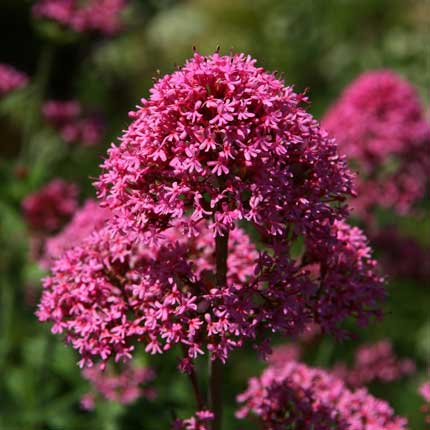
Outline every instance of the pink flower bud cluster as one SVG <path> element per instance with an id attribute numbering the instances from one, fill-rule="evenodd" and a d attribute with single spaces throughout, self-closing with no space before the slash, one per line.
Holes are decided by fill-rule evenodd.
<path id="1" fill-rule="evenodd" d="M 145 397 L 151 400 L 155 398 L 156 394 L 155 389 L 145 386 L 155 378 L 155 374 L 152 369 L 145 367 L 137 367 L 127 364 L 119 372 L 111 368 L 105 368 L 99 365 L 84 369 L 82 372 L 83 377 L 91 383 L 92 391 L 86 394 L 82 397 L 81 404 L 84 409 L 94 409 L 97 394 L 110 401 L 125 404 L 129 404 L 141 397 Z"/>
<path id="2" fill-rule="evenodd" d="M 196 412 L 195 416 L 185 420 L 181 419 L 176 419 L 172 426 L 172 430 L 211 430 L 211 422 L 214 418 L 214 414 L 208 410 L 202 410 Z"/>
<path id="3" fill-rule="evenodd" d="M 347 87 L 339 99 L 328 112 L 323 121 L 323 125 L 337 140 L 340 150 L 351 158 L 360 172 L 358 183 L 358 200 L 352 203 L 361 214 L 375 206 L 392 207 L 402 213 L 407 212 L 413 203 L 424 196 L 428 179 L 428 170 L 430 166 L 430 129 L 425 120 L 424 111 L 416 91 L 407 81 L 389 70 L 365 72 Z"/>
<path id="4" fill-rule="evenodd" d="M 365 238 L 359 229 L 350 227 L 341 220 L 347 213 L 341 202 L 351 191 L 351 177 L 343 159 L 337 155 L 336 146 L 320 129 L 317 122 L 298 105 L 303 99 L 274 76 L 255 66 L 255 61 L 243 55 L 203 57 L 197 54 L 182 69 L 161 79 L 152 90 L 151 97 L 133 116 L 135 120 L 126 132 L 119 147 L 112 146 L 97 185 L 100 197 L 113 214 L 107 226 L 70 251 L 54 265 L 52 275 L 44 280 L 44 292 L 38 314 L 42 321 L 53 321 L 53 332 L 65 332 L 67 340 L 82 354 L 82 366 L 97 358 L 130 358 L 136 340 L 143 343 L 148 353 L 162 353 L 178 342 L 183 345 L 187 355 L 180 368 L 189 369 L 189 361 L 208 350 L 213 359 L 226 360 L 229 352 L 249 340 L 258 348 L 268 351 L 268 343 L 255 340 L 263 331 L 276 332 L 286 335 L 299 335 L 311 324 L 317 324 L 325 331 L 343 335 L 340 325 L 346 318 L 353 317 L 363 324 L 372 316 L 380 316 L 379 301 L 385 297 L 382 278 L 378 275 Z M 229 235 L 226 284 L 215 283 L 215 235 Z M 239 221 L 251 229 L 266 248 L 259 253 L 238 225 Z M 301 242 L 304 248 L 298 256 L 293 253 L 293 248 Z"/>
<path id="5" fill-rule="evenodd" d="M 28 79 L 26 75 L 18 71 L 9 65 L 0 63 L 0 98 L 15 90 L 24 86 L 28 83 Z"/>
<path id="6" fill-rule="evenodd" d="M 422 406 L 421 410 L 425 415 L 425 423 L 430 426 L 430 381 L 425 381 L 419 388 L 419 393 L 424 400 L 425 402 Z"/>
<path id="7" fill-rule="evenodd" d="M 380 229 L 372 238 L 372 242 L 376 248 L 380 250 L 380 261 L 384 268 L 390 276 L 398 278 L 405 278 L 425 281 L 430 278 L 430 266 L 428 263 L 430 260 L 430 247 L 422 245 L 417 240 L 402 235 L 395 226 Z"/>
<path id="8" fill-rule="evenodd" d="M 387 340 L 383 340 L 374 344 L 364 345 L 358 348 L 355 354 L 355 360 L 352 368 L 350 369 L 343 363 L 339 363 L 333 368 L 333 373 L 344 380 L 350 387 L 358 387 L 366 385 L 372 381 L 391 382 L 399 379 L 404 376 L 409 375 L 415 371 L 415 365 L 413 361 L 409 359 L 400 359 L 396 357 L 392 349 L 391 343 Z"/>
<path id="9" fill-rule="evenodd" d="M 70 218 L 76 210 L 78 206 L 78 189 L 76 185 L 57 178 L 48 183 L 38 191 L 29 195 L 23 200 L 22 205 L 25 219 L 30 229 L 38 233 L 49 234 L 59 230 Z"/>
<path id="10" fill-rule="evenodd" d="M 106 209 L 100 207 L 96 201 L 88 199 L 75 213 L 70 222 L 56 235 L 48 238 L 45 243 L 44 254 L 40 262 L 43 267 L 49 268 L 55 260 L 63 255 L 66 250 L 72 248 L 77 245 L 89 236 L 93 231 L 101 228 L 110 216 L 110 212 Z"/>
<path id="11" fill-rule="evenodd" d="M 98 144 L 102 138 L 103 134 L 103 126 L 100 118 L 94 115 L 86 115 L 82 113 L 82 108 L 78 101 L 49 101 L 44 104 L 42 110 L 43 116 L 50 125 L 58 131 L 65 142 L 70 143 L 82 143 L 83 145 L 90 146 Z"/>
<path id="12" fill-rule="evenodd" d="M 55 21 L 66 27 L 78 32 L 98 32 L 107 35 L 111 35 L 116 33 L 122 29 L 121 13 L 127 4 L 125 0 L 39 0 L 33 7 L 33 15 L 38 18 L 43 18 Z"/>
<path id="13" fill-rule="evenodd" d="M 262 429 L 267 430 L 283 430 L 287 428 L 293 428 L 297 430 L 308 430 L 314 428 L 320 430 L 398 430 L 405 429 L 407 424 L 405 419 L 397 416 L 386 402 L 373 397 L 364 388 L 353 391 L 347 388 L 343 381 L 321 369 L 312 368 L 300 363 L 289 361 L 282 367 L 268 367 L 259 378 L 252 378 L 246 391 L 238 396 L 238 401 L 244 404 L 237 412 L 237 418 L 244 418 L 250 415 L 256 416 Z"/>

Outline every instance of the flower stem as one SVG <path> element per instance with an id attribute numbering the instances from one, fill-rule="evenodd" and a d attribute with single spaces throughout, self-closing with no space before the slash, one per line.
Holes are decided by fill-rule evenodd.
<path id="1" fill-rule="evenodd" d="M 222 412 L 223 408 L 222 399 L 222 387 L 223 365 L 219 360 L 212 360 L 212 356 L 211 358 L 209 372 L 209 403 L 210 409 L 214 414 L 214 418 L 212 426 L 212 430 L 221 430 L 222 424 Z M 222 236 L 216 236 L 216 284 L 218 288 L 222 287 L 226 285 L 228 246 L 228 231 Z"/>
<path id="2" fill-rule="evenodd" d="M 188 375 L 193 391 L 196 402 L 196 403 L 198 410 L 202 410 L 204 406 L 204 404 L 199 385 L 198 381 L 197 374 L 194 368 L 188 374 Z M 184 345 L 183 348 L 184 357 L 188 356 L 184 347 Z"/>

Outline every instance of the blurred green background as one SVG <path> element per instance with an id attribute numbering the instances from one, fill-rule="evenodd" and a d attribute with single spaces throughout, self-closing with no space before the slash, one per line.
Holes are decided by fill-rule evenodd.
<path id="1" fill-rule="evenodd" d="M 128 407 L 104 401 L 92 412 L 83 411 L 79 406 L 80 396 L 88 390 L 88 383 L 81 378 L 75 353 L 64 345 L 59 337 L 50 335 L 49 328 L 38 323 L 34 315 L 40 289 L 41 270 L 29 256 L 29 236 L 21 214 L 21 199 L 57 175 L 75 181 L 82 189 L 81 198 L 94 195 L 91 184 L 98 171 L 98 165 L 107 147 L 128 124 L 127 112 L 147 95 L 154 76 L 171 71 L 192 55 L 193 45 L 202 53 L 212 53 L 219 45 L 223 53 L 243 51 L 255 57 L 261 66 L 284 73 L 285 81 L 300 91 L 310 88 L 311 111 L 320 118 L 346 84 L 363 71 L 378 68 L 390 68 L 400 73 L 416 86 L 427 106 L 430 88 L 430 0 L 131 0 L 125 15 L 126 30 L 115 37 L 106 38 L 66 33 L 51 25 L 33 22 L 31 15 L 31 2 L 22 0 L 0 0 L 0 62 L 11 64 L 31 75 L 32 85 L 0 101 L 0 280 L 1 284 L 0 337 L 0 430 L 63 429 L 143 429 L 147 430 L 168 429 L 173 410 L 189 416 L 194 408 L 187 379 L 176 371 L 175 351 L 166 358 L 150 359 L 157 372 L 158 401 L 140 400 Z M 307 363 L 328 367 L 338 360 L 350 360 L 357 344 L 389 337 L 398 355 L 413 358 L 418 366 L 417 374 L 392 384 L 372 384 L 371 392 L 390 401 L 398 413 L 410 418 L 410 428 L 419 430 L 425 427 L 416 385 L 425 378 L 430 356 L 430 282 L 391 279 L 386 320 L 358 333 L 356 339 L 339 345 L 332 339 L 320 340 L 310 347 L 305 357 Z M 90 108 L 104 113 L 107 129 L 104 145 L 93 148 L 68 146 L 42 122 L 40 111 L 42 100 L 76 98 Z M 244 390 L 248 378 L 259 373 L 263 366 L 251 350 L 234 353 L 225 378 L 226 430 L 238 427 L 233 417 L 235 395 Z M 418 237 L 429 246 L 429 222 L 396 220 L 408 232 Z"/>

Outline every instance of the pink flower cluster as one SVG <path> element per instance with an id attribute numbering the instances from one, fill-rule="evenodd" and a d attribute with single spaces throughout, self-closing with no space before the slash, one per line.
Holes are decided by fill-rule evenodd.
<path id="1" fill-rule="evenodd" d="M 26 75 L 18 71 L 9 65 L 0 63 L 0 98 L 15 90 L 24 86 L 28 83 L 28 79 Z"/>
<path id="2" fill-rule="evenodd" d="M 83 115 L 82 108 L 78 101 L 71 101 L 49 101 L 44 104 L 42 109 L 43 115 L 47 122 L 60 133 L 65 142 L 70 143 L 81 143 L 88 146 L 98 144 L 102 138 L 103 132 L 103 126 L 100 118 L 94 115 Z"/>
<path id="3" fill-rule="evenodd" d="M 346 365 L 342 363 L 337 364 L 334 368 L 333 373 L 344 380 L 350 387 L 359 387 L 367 384 L 373 381 L 391 382 L 411 373 L 415 372 L 415 365 L 413 361 L 409 359 L 400 359 L 396 357 L 392 349 L 391 343 L 387 340 L 383 340 L 374 344 L 364 345 L 358 348 L 355 354 L 355 360 L 352 368 L 348 369 Z"/>
<path id="4" fill-rule="evenodd" d="M 322 224 L 344 213 L 332 203 L 342 202 L 351 191 L 351 175 L 345 164 L 345 160 L 338 155 L 336 144 L 320 128 L 316 120 L 299 105 L 307 98 L 296 93 L 273 75 L 256 66 L 254 60 L 241 54 L 230 56 L 211 55 L 205 58 L 197 53 L 181 69 L 160 79 L 151 90 L 150 100 L 142 99 L 142 106 L 129 114 L 134 120 L 121 138 L 121 144 L 110 149 L 108 158 L 102 166 L 104 170 L 97 183 L 99 197 L 111 208 L 119 212 L 121 219 L 120 228 L 146 230 L 151 228 L 164 229 L 171 218 L 179 218 L 190 211 L 190 217 L 183 221 L 184 232 L 195 235 L 195 226 L 203 219 L 209 219 L 214 235 L 222 235 L 234 226 L 235 221 L 246 220 L 253 224 L 266 241 L 286 244 L 291 235 L 308 234 L 324 228 Z"/>
<path id="5" fill-rule="evenodd" d="M 165 231 L 156 244 L 144 246 L 137 238 L 113 236 L 107 228 L 96 231 L 81 245 L 70 250 L 53 265 L 53 275 L 44 280 L 44 290 L 38 312 L 39 319 L 53 321 L 53 332 L 66 332 L 66 338 L 82 355 L 81 366 L 90 365 L 94 357 L 106 360 L 113 355 L 116 361 L 131 357 L 135 341 L 142 342 L 149 353 L 160 353 L 179 343 L 183 345 L 191 359 L 203 353 L 204 344 L 217 357 L 224 360 L 231 349 L 241 346 L 245 338 L 255 337 L 254 306 L 251 302 L 253 288 L 245 283 L 253 273 L 257 253 L 246 235 L 238 229 L 231 233 L 229 245 L 230 251 L 229 260 L 228 285 L 220 289 L 215 288 L 213 276 L 214 262 L 214 245 L 208 228 L 200 224 L 200 236 L 189 240 L 175 227 Z"/>
<path id="6" fill-rule="evenodd" d="M 54 265 L 52 275 L 44 280 L 44 292 L 38 314 L 42 321 L 53 321 L 53 332 L 65 332 L 67 340 L 82 354 L 82 365 L 90 364 L 93 358 L 130 358 L 135 341 L 143 342 L 148 353 L 160 353 L 181 342 L 187 354 L 180 368 L 187 371 L 191 361 L 206 349 L 214 359 L 226 360 L 229 352 L 249 340 L 266 353 L 269 343 L 254 340 L 265 330 L 286 335 L 299 335 L 312 323 L 339 336 L 343 335 L 340 325 L 346 318 L 353 317 L 362 325 L 372 316 L 380 316 L 379 303 L 385 296 L 382 278 L 378 275 L 365 238 L 359 229 L 352 228 L 340 220 L 347 213 L 341 202 L 351 191 L 351 177 L 343 159 L 338 156 L 335 143 L 321 131 L 316 121 L 298 105 L 303 99 L 274 76 L 255 66 L 255 61 L 243 55 L 203 57 L 197 54 L 182 69 L 161 79 L 152 90 L 151 99 L 132 115 L 135 119 L 126 132 L 119 147 L 112 146 L 97 185 L 99 195 L 113 214 L 110 222 L 81 245 L 69 251 Z M 215 282 L 215 236 L 229 236 L 226 283 Z M 259 253 L 242 230 L 237 227 L 239 220 L 254 232 L 266 249 Z M 293 255 L 292 248 L 302 242 L 301 256 Z"/>
<path id="7" fill-rule="evenodd" d="M 130 234 L 126 237 L 112 234 L 109 225 L 93 234 L 82 244 L 69 251 L 53 265 L 52 275 L 44 280 L 44 291 L 38 313 L 40 321 L 53 321 L 53 332 L 66 332 L 66 338 L 82 355 L 81 365 L 89 365 L 94 357 L 106 360 L 112 355 L 117 360 L 131 357 L 135 340 L 142 342 L 149 353 L 161 353 L 179 342 L 186 348 L 187 356 L 181 367 L 186 370 L 189 362 L 207 349 L 214 357 L 225 361 L 230 350 L 242 346 L 245 340 L 255 339 L 260 331 L 266 329 L 287 334 L 300 328 L 309 320 L 317 321 L 326 330 L 336 331 L 338 322 L 351 315 L 363 322 L 374 312 L 375 299 L 383 297 L 382 281 L 373 271 L 374 262 L 368 256 L 368 249 L 363 242 L 349 243 L 343 226 L 339 242 L 335 242 L 325 255 L 321 264 L 325 269 L 323 285 L 319 273 L 313 282 L 307 269 L 286 266 L 295 283 L 290 286 L 280 283 L 278 289 L 268 290 L 263 281 L 254 271 L 259 254 L 241 229 L 230 231 L 227 285 L 217 288 L 214 277 L 214 241 L 206 223 L 198 223 L 199 234 L 191 239 L 184 236 L 179 226 L 165 230 L 155 243 L 147 243 Z"/>
<path id="8" fill-rule="evenodd" d="M 83 396 L 81 403 L 84 409 L 93 409 L 95 405 L 96 395 L 99 394 L 104 398 L 113 402 L 124 404 L 129 404 L 141 397 L 145 397 L 151 400 L 156 396 L 156 391 L 152 388 L 142 386 L 149 383 L 154 379 L 155 375 L 152 369 L 144 367 L 133 367 L 128 364 L 118 372 L 110 368 L 106 369 L 99 365 L 84 369 L 82 373 L 83 377 L 91 383 L 93 390 Z"/>
<path id="9" fill-rule="evenodd" d="M 349 156 L 361 172 L 358 182 L 358 200 L 352 203 L 361 214 L 375 205 L 394 208 L 400 212 L 407 212 L 413 203 L 424 196 L 428 179 L 428 170 L 430 166 L 430 129 L 425 120 L 424 111 L 416 91 L 407 81 L 389 70 L 365 72 L 349 85 L 339 99 L 328 112 L 323 121 L 323 125 L 337 140 L 340 150 Z"/>
<path id="10" fill-rule="evenodd" d="M 70 218 L 76 210 L 78 206 L 78 189 L 76 185 L 65 181 L 61 179 L 54 179 L 43 187 L 38 191 L 29 195 L 23 200 L 22 205 L 25 219 L 30 229 L 36 232 L 46 234 L 51 234 L 61 228 Z"/>
<path id="11" fill-rule="evenodd" d="M 111 35 L 116 33 L 121 30 L 122 26 L 121 13 L 126 5 L 126 0 L 39 0 L 33 7 L 33 15 L 38 18 L 43 18 L 59 22 L 60 24 L 77 32 L 98 32 L 107 35 Z"/>
<path id="12" fill-rule="evenodd" d="M 96 201 L 89 199 L 75 213 L 70 222 L 56 235 L 48 238 L 45 243 L 44 254 L 41 263 L 43 267 L 49 268 L 55 260 L 62 256 L 66 250 L 72 248 L 88 237 L 93 231 L 101 228 L 109 218 L 110 212 L 106 209 L 100 207 Z"/>
<path id="13" fill-rule="evenodd" d="M 172 426 L 172 430 L 211 430 L 210 424 L 214 417 L 214 415 L 211 411 L 207 410 L 202 410 L 196 412 L 195 416 L 185 420 L 181 419 L 176 419 Z"/>
<path id="14" fill-rule="evenodd" d="M 386 402 L 372 397 L 364 388 L 353 391 L 349 390 L 342 380 L 320 369 L 308 367 L 300 363 L 289 361 L 282 367 L 268 367 L 259 378 L 252 378 L 246 391 L 238 396 L 238 401 L 244 404 L 237 413 L 237 418 L 244 418 L 251 414 L 257 417 L 261 428 L 265 430 L 283 430 L 287 428 L 293 428 L 297 430 L 308 430 L 312 428 L 320 430 L 332 429 L 343 430 L 398 430 L 405 429 L 407 424 L 405 419 L 397 416 Z"/>
<path id="15" fill-rule="evenodd" d="M 427 381 L 422 384 L 419 388 L 419 393 L 426 403 L 422 406 L 421 410 L 425 415 L 425 423 L 430 426 L 430 381 Z"/>
<path id="16" fill-rule="evenodd" d="M 391 226 L 381 229 L 372 236 L 372 243 L 381 251 L 380 256 L 380 261 L 389 275 L 399 278 L 405 278 L 425 281 L 430 278 L 430 266 L 428 263 L 430 260 L 430 247 L 422 245 L 415 239 L 402 235 L 395 226 Z"/>

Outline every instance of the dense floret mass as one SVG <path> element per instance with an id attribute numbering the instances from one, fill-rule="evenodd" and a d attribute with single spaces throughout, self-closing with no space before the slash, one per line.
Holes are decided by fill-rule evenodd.
<path id="1" fill-rule="evenodd" d="M 153 227 L 162 229 L 173 218 L 182 217 L 186 212 L 191 214 L 182 228 L 192 235 L 199 220 L 208 219 L 214 234 L 221 235 L 233 226 L 235 221 L 248 220 L 266 237 L 287 237 L 290 229 L 298 234 L 317 229 L 322 220 L 333 219 L 343 211 L 332 204 L 341 201 L 351 192 L 351 175 L 337 151 L 336 144 L 320 128 L 316 120 L 300 106 L 307 98 L 296 93 L 273 75 L 256 66 L 254 60 L 243 55 L 223 56 L 216 54 L 204 57 L 196 53 L 181 69 L 160 79 L 153 88 L 149 100 L 142 99 L 142 106 L 130 114 L 133 121 L 123 135 L 119 146 L 112 146 L 97 185 L 99 195 L 110 208 L 117 211 L 121 228 L 147 229 Z"/>
<path id="2" fill-rule="evenodd" d="M 351 158 L 360 172 L 358 187 L 358 200 L 353 204 L 361 212 L 376 205 L 395 208 L 400 212 L 406 212 L 415 201 L 423 197 L 426 190 L 430 157 L 430 129 L 425 119 L 424 111 L 416 91 L 409 83 L 395 73 L 388 70 L 365 72 L 348 86 L 338 100 L 328 112 L 323 120 L 323 125 L 337 140 L 340 150 Z"/>
<path id="3" fill-rule="evenodd" d="M 17 89 L 25 86 L 28 82 L 28 77 L 23 73 L 18 71 L 9 65 L 0 63 L 0 97 L 2 97 L 13 91 Z"/>
<path id="4" fill-rule="evenodd" d="M 38 191 L 29 195 L 23 200 L 22 205 L 24 216 L 29 227 L 34 231 L 44 233 L 53 233 L 63 226 L 70 218 L 76 210 L 78 206 L 78 189 L 76 185 L 57 178 L 48 183 Z"/>
<path id="5" fill-rule="evenodd" d="M 121 13 L 126 5 L 126 0 L 39 0 L 33 7 L 33 15 L 39 18 L 43 18 L 55 21 L 77 32 L 91 32 L 95 31 L 103 34 L 110 35 L 117 33 L 122 27 Z"/>
<path id="6" fill-rule="evenodd" d="M 238 418 L 244 418 L 251 414 L 257 417 L 261 428 L 265 430 L 283 430 L 287 428 L 293 428 L 297 430 L 308 430 L 314 428 L 320 430 L 398 430 L 405 429 L 407 424 L 405 419 L 398 417 L 386 402 L 373 397 L 364 389 L 352 391 L 347 388 L 343 381 L 320 369 L 308 367 L 300 363 L 289 361 L 282 367 L 268 367 L 259 378 L 252 378 L 246 391 L 238 396 L 238 401 L 244 404 L 237 413 Z"/>
<path id="7" fill-rule="evenodd" d="M 251 302 L 253 289 L 245 283 L 253 273 L 257 252 L 241 230 L 233 230 L 229 243 L 230 249 L 228 279 L 227 285 L 221 289 L 215 288 L 213 276 L 214 263 L 212 238 L 208 229 L 201 231 L 197 239 L 186 239 L 176 227 L 167 230 L 157 244 L 142 246 L 136 238 L 112 236 L 106 227 L 92 234 L 84 244 L 70 250 L 53 265 L 53 275 L 44 280 L 44 291 L 38 313 L 39 319 L 53 321 L 53 332 L 66 332 L 66 338 L 82 355 L 81 365 L 90 365 L 94 358 L 105 360 L 112 356 L 117 360 L 131 357 L 135 342 L 143 342 L 148 353 L 160 353 L 169 349 L 172 345 L 181 343 L 187 352 L 187 359 L 192 359 L 204 352 L 205 345 L 218 358 L 225 359 L 229 350 L 242 345 L 244 339 L 255 336 L 255 317 L 254 306 Z"/>

